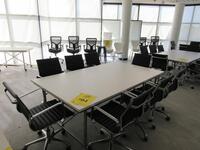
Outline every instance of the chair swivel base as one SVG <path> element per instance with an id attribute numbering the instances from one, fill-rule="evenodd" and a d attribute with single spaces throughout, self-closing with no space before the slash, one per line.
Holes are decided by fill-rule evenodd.
<path id="1" fill-rule="evenodd" d="M 122 144 L 121 142 L 117 141 L 117 137 L 118 138 L 121 136 L 125 135 L 125 132 L 121 132 L 113 135 L 109 133 L 109 132 L 102 128 L 100 131 L 102 133 L 108 136 L 107 138 L 94 141 L 95 142 L 90 142 L 88 145 L 87 150 L 92 150 L 92 145 L 99 143 L 106 142 L 110 143 L 109 144 L 109 150 L 112 150 L 113 144 L 117 144 L 118 145 L 124 149 L 129 150 L 136 150 L 135 148 L 131 148 Z"/>
<path id="2" fill-rule="evenodd" d="M 170 121 L 171 118 L 170 117 L 165 111 L 165 108 L 163 107 L 156 107 L 152 109 L 151 116 L 149 119 L 149 122 L 152 122 L 154 119 L 154 112 L 156 112 L 162 114 L 165 118 L 166 121 Z"/>
<path id="3" fill-rule="evenodd" d="M 66 145 L 66 150 L 71 150 L 71 146 L 68 144 L 64 142 L 64 141 L 54 137 L 55 135 L 61 131 L 63 130 L 61 129 L 60 129 L 54 132 L 55 131 L 51 132 L 49 128 L 47 128 L 46 132 L 41 132 L 46 135 L 44 135 L 44 136 L 40 138 L 30 142 L 26 144 L 25 145 L 22 150 L 27 150 L 29 146 L 30 146 L 32 145 L 40 142 L 44 142 L 44 145 L 43 150 L 47 150 L 48 146 L 51 141 L 54 141 L 62 143 L 65 145 Z"/>

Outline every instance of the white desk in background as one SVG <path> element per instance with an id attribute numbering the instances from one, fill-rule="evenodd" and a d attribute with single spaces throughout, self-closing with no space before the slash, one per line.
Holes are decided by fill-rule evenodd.
<path id="1" fill-rule="evenodd" d="M 175 62 L 181 63 L 185 63 L 188 64 L 193 62 L 199 59 L 200 59 L 200 53 L 196 52 L 183 51 L 179 50 L 169 50 L 171 51 L 167 51 L 159 53 L 160 54 L 168 55 L 168 60 Z"/>
<path id="2" fill-rule="evenodd" d="M 91 67 L 75 71 L 61 73 L 61 74 L 44 77 L 32 80 L 32 82 L 44 90 L 60 100 L 73 109 L 77 112 L 84 112 L 84 145 L 87 146 L 87 119 L 86 110 L 109 99 L 110 98 L 120 93 L 143 83 L 162 74 L 164 72 L 150 68 L 146 68 L 138 66 L 123 62 L 117 62 L 115 63 L 111 63 L 99 65 L 100 66 Z M 81 93 L 86 93 L 95 96 L 96 100 L 86 107 L 82 107 L 74 104 L 70 101 Z"/>
<path id="3" fill-rule="evenodd" d="M 0 150 L 12 150 L 11 145 L 10 147 L 9 143 L 3 133 L 0 131 Z"/>
<path id="4" fill-rule="evenodd" d="M 31 58 L 30 50 L 32 50 L 32 48 L 24 47 L 0 47 L 0 52 L 3 52 L 4 53 L 5 61 L 5 65 L 7 68 L 7 63 L 11 60 L 16 60 L 22 62 L 23 62 L 25 72 L 26 70 L 27 72 L 25 59 L 24 57 L 24 53 L 27 53 L 28 51 L 29 58 L 29 62 L 31 67 L 32 67 Z M 22 60 L 16 57 L 19 55 L 22 54 Z M 10 56 L 11 56 L 11 58 L 7 60 L 7 55 Z M 11 53 L 13 54 L 10 54 Z"/>

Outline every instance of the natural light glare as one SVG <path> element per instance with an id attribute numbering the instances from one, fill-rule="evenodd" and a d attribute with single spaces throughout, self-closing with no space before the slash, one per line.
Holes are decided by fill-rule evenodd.
<path id="1" fill-rule="evenodd" d="M 6 13 L 5 9 L 4 0 L 0 0 L 0 14 L 5 14 Z"/>
<path id="2" fill-rule="evenodd" d="M 141 6 L 140 8 L 139 19 L 146 22 L 157 22 L 159 7 L 160 6 Z"/>
<path id="3" fill-rule="evenodd" d="M 194 6 L 188 6 L 184 8 L 184 10 L 182 22 L 185 23 L 190 23 L 192 19 L 193 12 Z"/>
<path id="4" fill-rule="evenodd" d="M 103 19 L 117 19 L 118 15 L 118 5 L 104 5 L 103 8 Z"/>
<path id="5" fill-rule="evenodd" d="M 115 40 L 119 40 L 120 38 L 120 31 L 119 33 L 120 29 L 120 23 L 121 25 L 120 21 L 103 21 L 103 33 L 106 32 L 111 32 L 112 34 L 112 39 Z"/>
<path id="6" fill-rule="evenodd" d="M 10 40 L 9 35 L 8 26 L 7 21 L 5 17 L 1 17 L 0 20 L 0 30 L 1 36 L 0 37 L 0 41 L 9 41 Z"/>
<path id="7" fill-rule="evenodd" d="M 161 7 L 160 8 L 160 13 L 159 22 L 167 22 L 171 23 L 173 21 L 175 8 L 172 6 L 163 6 Z"/>
<path id="8" fill-rule="evenodd" d="M 154 24 L 147 23 L 143 23 L 142 28 L 141 36 L 143 37 L 147 37 L 149 40 L 151 36 L 155 36 L 156 32 L 156 25 Z"/>

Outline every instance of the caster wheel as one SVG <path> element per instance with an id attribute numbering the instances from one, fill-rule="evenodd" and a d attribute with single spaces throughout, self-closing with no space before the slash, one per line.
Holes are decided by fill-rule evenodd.
<path id="1" fill-rule="evenodd" d="M 71 146 L 69 146 L 65 149 L 67 150 L 71 150 Z"/>
<path id="2" fill-rule="evenodd" d="M 65 135 L 66 133 L 65 129 L 64 131 L 63 129 L 61 132 L 62 135 Z"/>
<path id="3" fill-rule="evenodd" d="M 147 142 L 148 141 L 148 137 L 149 136 L 145 135 L 143 140 L 145 141 L 143 142 Z"/>
<path id="4" fill-rule="evenodd" d="M 37 133 L 40 137 L 41 135 L 42 137 L 43 133 L 42 131 L 38 131 Z"/>
<path id="5" fill-rule="evenodd" d="M 27 147 L 23 147 L 22 150 L 27 150 Z"/>
<path id="6" fill-rule="evenodd" d="M 169 116 L 165 118 L 166 121 L 170 121 L 170 117 Z"/>
<path id="7" fill-rule="evenodd" d="M 104 135 L 104 132 L 100 130 L 100 135 Z"/>
<path id="8" fill-rule="evenodd" d="M 152 124 L 151 129 L 155 130 L 157 128 L 155 127 L 157 126 L 153 125 Z"/>
<path id="9" fill-rule="evenodd" d="M 165 108 L 163 107 L 160 108 L 162 109 L 160 110 L 165 111 Z"/>

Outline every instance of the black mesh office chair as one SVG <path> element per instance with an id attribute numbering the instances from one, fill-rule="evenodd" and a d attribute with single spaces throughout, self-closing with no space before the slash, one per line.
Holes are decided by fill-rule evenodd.
<path id="1" fill-rule="evenodd" d="M 151 55 L 137 54 L 137 52 L 134 56 L 133 61 L 132 59 L 132 64 L 141 66 L 145 67 L 149 67 L 150 65 L 151 59 Z"/>
<path id="2" fill-rule="evenodd" d="M 84 68 L 84 62 L 82 56 L 83 55 L 73 55 L 71 56 L 65 56 L 66 68 L 71 71 L 80 69 Z"/>
<path id="3" fill-rule="evenodd" d="M 140 48 L 141 54 L 148 55 L 149 54 L 147 46 L 141 46 L 140 44 Z"/>
<path id="4" fill-rule="evenodd" d="M 146 46 L 147 44 L 147 37 L 140 37 L 140 46 Z"/>
<path id="5" fill-rule="evenodd" d="M 162 71 L 166 71 L 167 70 L 168 62 L 168 55 L 154 54 L 152 56 L 152 67 L 157 69 L 161 69 Z"/>
<path id="6" fill-rule="evenodd" d="M 97 39 L 95 38 L 86 38 L 86 45 L 84 45 L 84 51 L 88 53 L 90 53 L 97 52 L 97 48 L 96 50 L 97 46 Z"/>
<path id="7" fill-rule="evenodd" d="M 39 105 L 30 109 L 26 106 L 18 96 L 5 81 L 3 84 L 5 88 L 5 92 L 11 103 L 16 105 L 18 112 L 23 114 L 27 120 L 30 128 L 34 131 L 37 131 L 45 129 L 46 133 L 45 136 L 33 141 L 26 144 L 23 149 L 24 150 L 28 149 L 28 147 L 36 143 L 41 142 L 45 142 L 44 145 L 44 150 L 48 150 L 47 149 L 48 146 L 51 141 L 55 141 L 64 143 L 67 147 L 67 150 L 71 150 L 70 146 L 63 141 L 54 137 L 54 136 L 64 129 L 61 128 L 55 131 L 52 125 L 56 123 L 65 118 L 67 118 L 73 115 L 73 112 L 65 107 L 64 106 L 60 101 L 55 100 L 55 99 Z"/>
<path id="8" fill-rule="evenodd" d="M 158 48 L 158 52 L 164 52 L 164 48 L 163 45 L 158 45 L 157 48 Z"/>
<path id="9" fill-rule="evenodd" d="M 59 59 L 56 57 L 57 58 L 42 59 L 36 60 L 38 68 L 39 74 L 40 77 L 44 77 L 46 76 L 58 74 L 63 72 L 60 65 Z"/>
<path id="10" fill-rule="evenodd" d="M 151 40 L 150 45 L 156 45 L 157 46 L 159 42 L 159 36 L 151 36 Z"/>
<path id="11" fill-rule="evenodd" d="M 100 63 L 99 56 L 97 52 L 95 52 L 91 53 L 85 54 L 86 63 L 88 67 L 96 65 L 100 65 Z"/>
<path id="12" fill-rule="evenodd" d="M 74 54 L 73 55 L 80 52 L 81 46 L 79 44 L 79 36 L 69 36 L 68 39 L 69 45 L 68 46 L 66 45 L 67 52 Z"/>
<path id="13" fill-rule="evenodd" d="M 171 46 L 171 50 L 175 50 L 176 46 L 176 45 L 175 41 L 170 41 Z"/>
<path id="14" fill-rule="evenodd" d="M 61 52 L 63 47 L 61 43 L 62 41 L 62 37 L 60 36 L 50 36 L 50 46 L 48 43 L 48 46 L 49 52 L 55 54 L 56 57 L 57 55 L 57 54 Z"/>
<path id="15" fill-rule="evenodd" d="M 157 53 L 157 46 L 155 45 L 149 45 L 149 49 L 151 54 L 153 54 Z"/>

